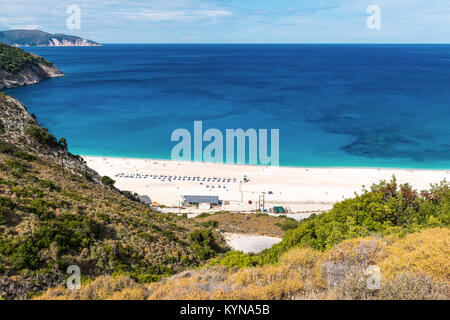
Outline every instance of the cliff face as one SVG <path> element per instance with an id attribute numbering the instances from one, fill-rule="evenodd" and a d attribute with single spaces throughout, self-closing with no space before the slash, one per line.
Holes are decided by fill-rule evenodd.
<path id="1" fill-rule="evenodd" d="M 59 70 L 56 66 L 47 66 L 40 63 L 32 64 L 26 66 L 18 72 L 16 73 L 9 72 L 5 70 L 0 70 L 0 90 L 17 87 L 19 86 L 36 84 L 42 80 L 49 78 L 54 78 L 64 76 L 64 73 Z"/>
<path id="2" fill-rule="evenodd" d="M 77 39 L 71 40 L 65 39 L 51 38 L 49 44 L 48 42 L 48 46 L 99 46 L 101 45 L 97 44 L 85 39 Z"/>
<path id="3" fill-rule="evenodd" d="M 0 90 L 26 85 L 34 84 L 44 79 L 51 78 L 60 77 L 64 75 L 57 67 L 43 58 L 29 53 L 21 49 L 10 46 L 0 43 Z"/>
<path id="4" fill-rule="evenodd" d="M 15 98 L 2 93 L 0 93 L 0 141 L 4 141 L 45 159 L 50 162 L 58 165 L 62 165 L 67 169 L 78 175 L 88 176 L 95 181 L 99 181 L 100 177 L 96 172 L 88 167 L 81 158 L 73 155 L 68 152 L 66 146 L 60 144 L 46 129 L 41 127 L 34 117 L 30 114 L 25 106 Z"/>
<path id="5" fill-rule="evenodd" d="M 90 40 L 84 39 L 80 37 L 70 35 L 60 34 L 52 34 L 37 30 L 8 30 L 6 31 L 0 32 L 0 42 L 10 45 L 15 46 L 101 46 L 101 44 L 95 42 Z"/>

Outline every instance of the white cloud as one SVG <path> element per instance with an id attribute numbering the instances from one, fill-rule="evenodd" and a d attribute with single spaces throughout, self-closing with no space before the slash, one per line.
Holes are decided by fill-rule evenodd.
<path id="1" fill-rule="evenodd" d="M 23 25 L 17 24 L 19 25 L 10 25 L 10 28 L 13 29 L 21 29 L 30 30 L 43 29 L 43 27 L 39 25 L 33 24 Z"/>
<path id="2" fill-rule="evenodd" d="M 224 16 L 228 16 L 232 14 L 232 12 L 223 10 L 203 10 L 196 12 L 200 15 L 203 15 L 213 17 Z"/>
<path id="3" fill-rule="evenodd" d="M 185 20 L 211 17 L 210 18 L 226 16 L 232 15 L 232 12 L 224 10 L 187 10 L 183 11 L 163 10 L 148 10 L 150 11 L 131 12 L 121 13 L 125 16 L 130 19 L 137 20 L 139 19 L 146 20 L 153 22 L 169 21 L 178 20 Z"/>

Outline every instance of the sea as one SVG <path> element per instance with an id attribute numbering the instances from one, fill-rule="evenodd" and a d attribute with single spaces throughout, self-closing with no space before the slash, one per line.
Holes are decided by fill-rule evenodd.
<path id="1" fill-rule="evenodd" d="M 310 167 L 372 167 L 442 169 L 450 169 L 450 45 L 340 44 L 108 44 L 101 47 L 28 47 L 23 50 L 43 56 L 67 74 L 61 78 L 46 80 L 35 85 L 6 90 L 21 101 L 55 137 L 65 137 L 73 154 L 139 158 L 170 159 L 172 148 L 178 143 L 170 140 L 175 129 L 186 129 L 193 134 L 194 121 L 202 121 L 204 131 L 211 128 L 220 130 L 224 136 L 227 129 L 268 129 L 279 129 L 279 161 L 281 166 Z"/>

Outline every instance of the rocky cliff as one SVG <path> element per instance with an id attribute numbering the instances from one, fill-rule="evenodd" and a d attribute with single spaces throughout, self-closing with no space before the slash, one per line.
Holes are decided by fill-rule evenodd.
<path id="1" fill-rule="evenodd" d="M 64 75 L 58 68 L 51 63 L 41 57 L 28 53 L 21 49 L 13 47 L 0 43 L 0 90 L 11 88 L 19 86 L 35 84 L 44 79 L 51 78 L 60 77 Z"/>
<path id="2" fill-rule="evenodd" d="M 44 128 L 40 126 L 37 120 L 31 115 L 23 104 L 13 97 L 0 92 L 0 142 L 7 143 L 45 159 L 54 164 L 61 165 L 74 174 L 88 177 L 93 180 L 98 182 L 100 178 L 96 172 L 88 167 L 80 157 L 70 154 L 67 149 L 67 144 L 64 138 L 59 141 Z"/>

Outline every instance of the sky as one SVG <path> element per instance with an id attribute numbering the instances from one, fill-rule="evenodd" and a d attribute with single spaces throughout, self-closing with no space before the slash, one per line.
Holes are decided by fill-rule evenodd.
<path id="1" fill-rule="evenodd" d="M 62 33 L 76 35 L 104 43 L 450 43 L 450 0 L 240 0 L 51 0 L 0 0 L 0 30 L 17 29 L 37 29 L 53 33 Z M 70 5 L 80 9 L 79 30 L 76 23 L 66 24 L 73 11 L 67 12 Z M 379 17 L 373 15 L 375 11 L 366 12 L 370 5 L 379 8 Z M 371 23 L 369 28 L 367 24 L 368 18 Z"/>

